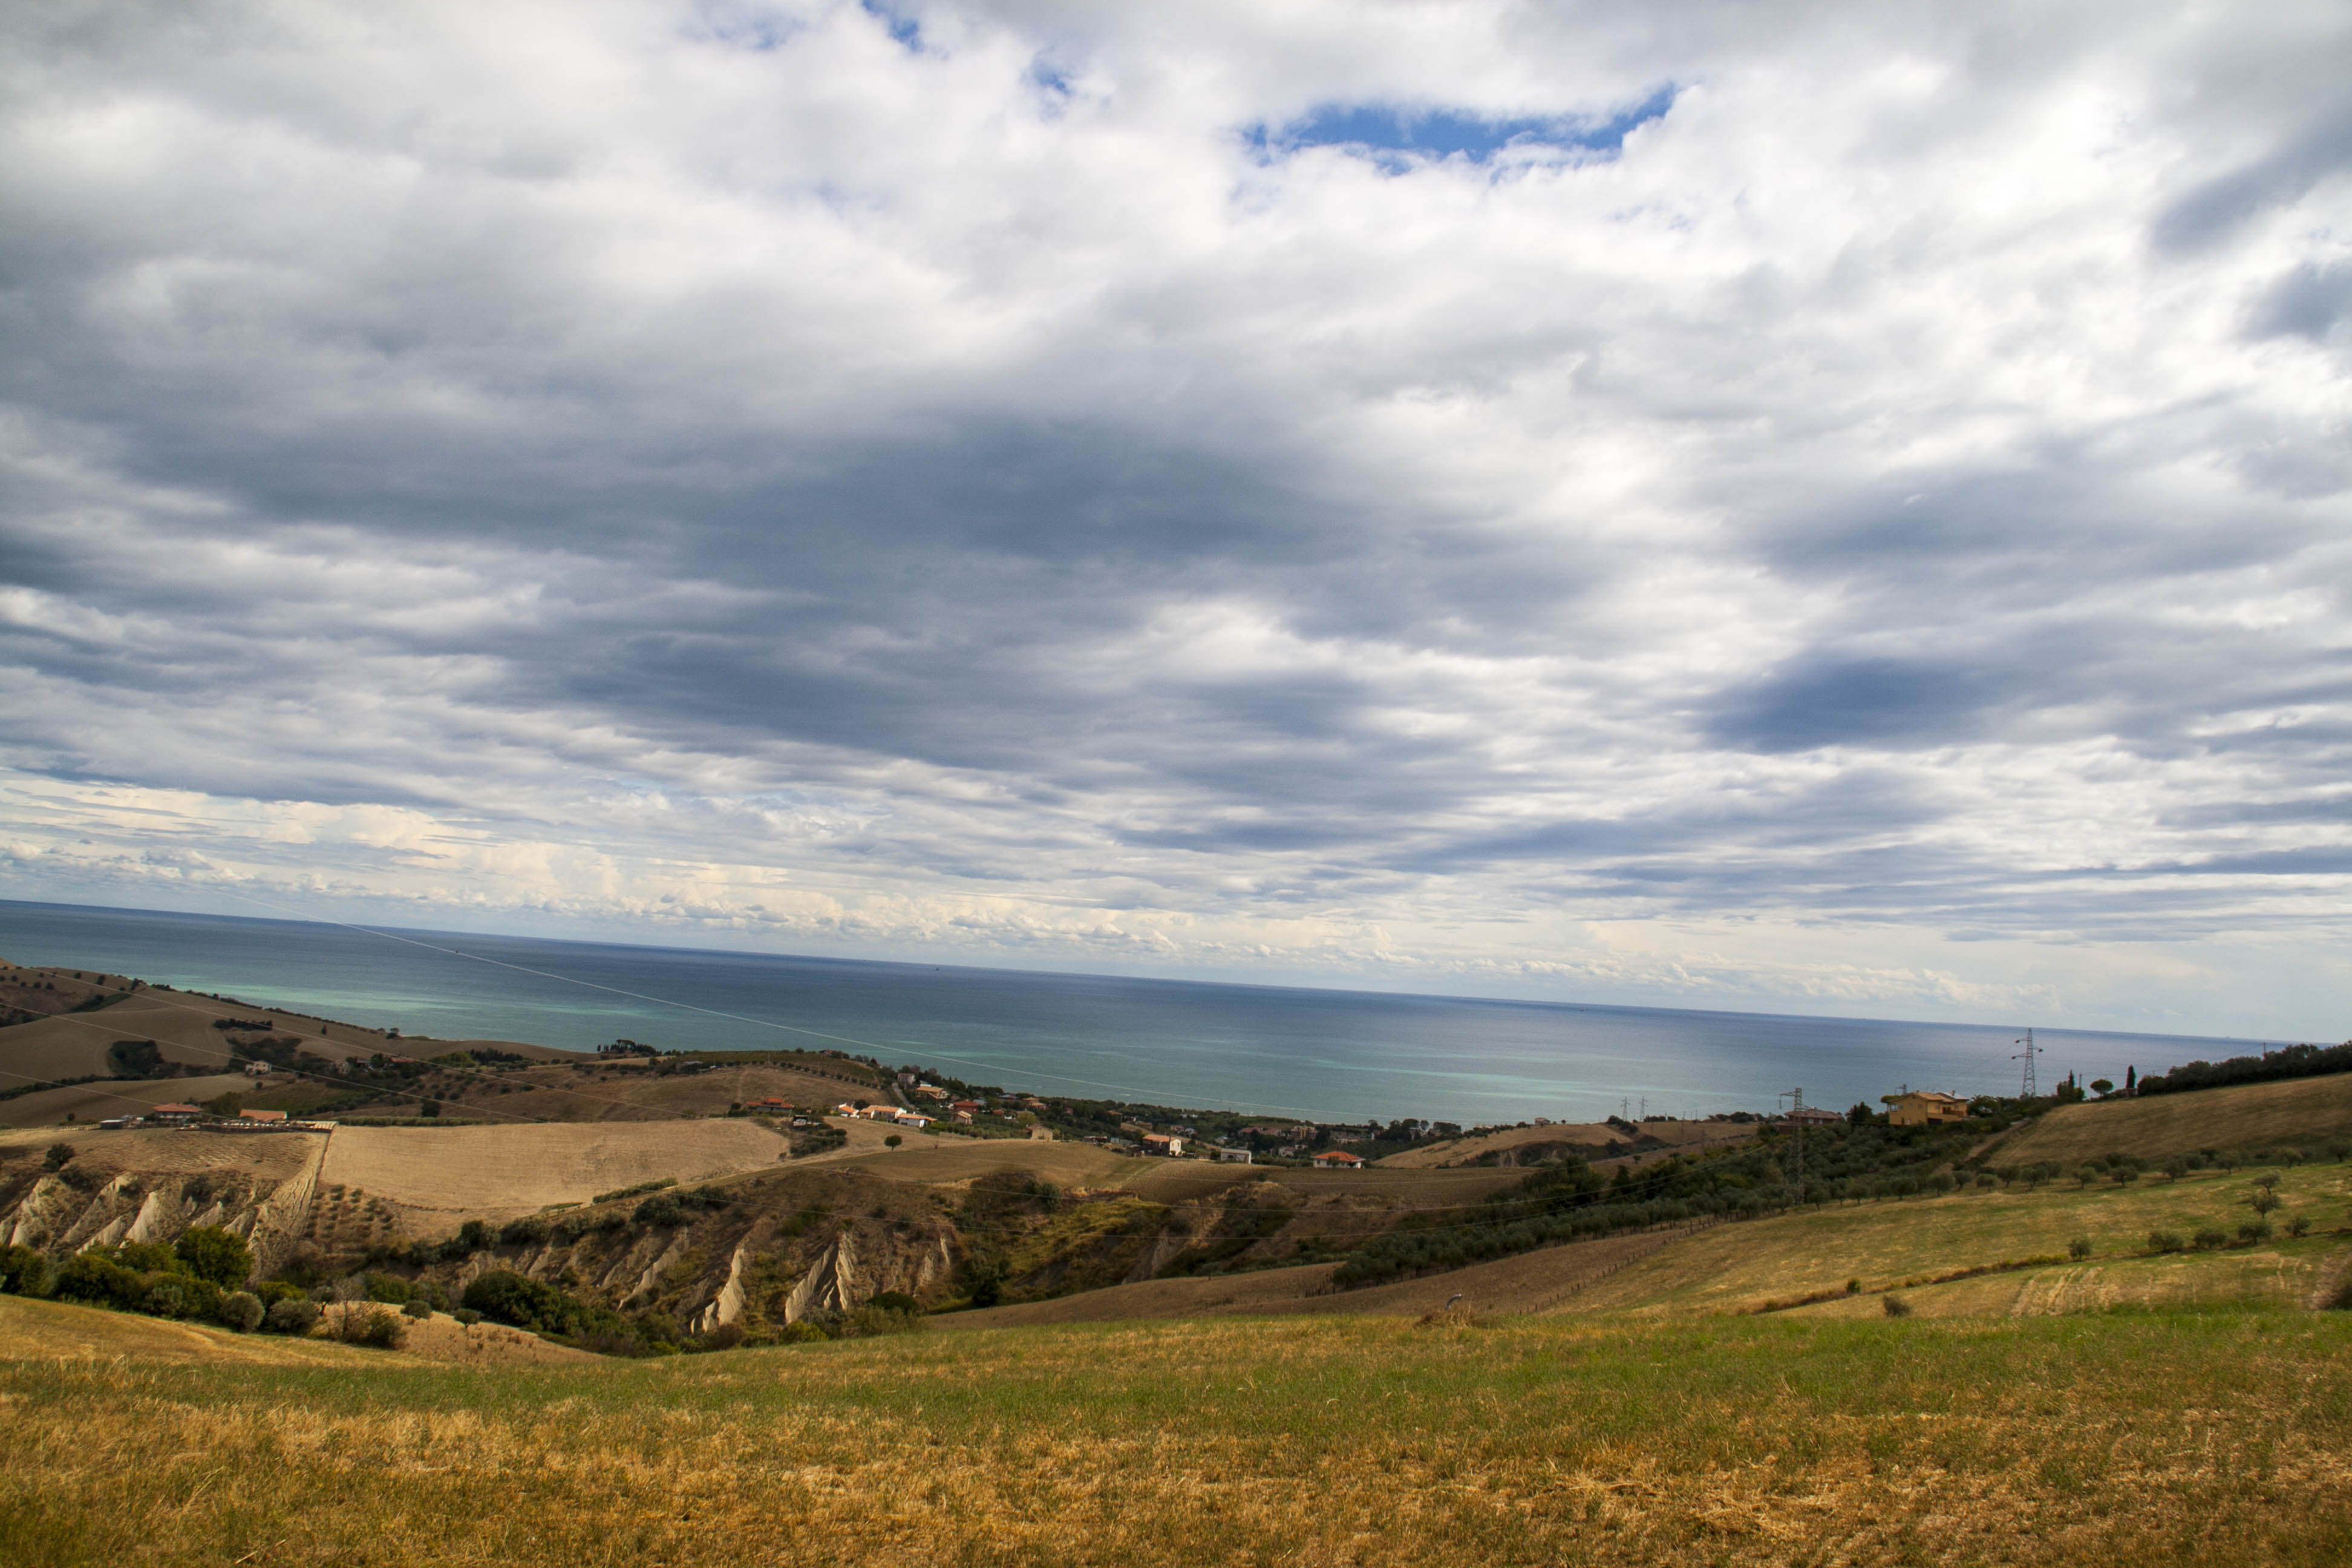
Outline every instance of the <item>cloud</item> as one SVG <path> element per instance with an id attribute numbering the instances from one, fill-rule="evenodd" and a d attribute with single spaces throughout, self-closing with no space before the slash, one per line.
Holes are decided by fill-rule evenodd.
<path id="1" fill-rule="evenodd" d="M 2077 1020 L 2144 1021 L 2153 948 L 2234 942 L 2194 1026 L 2231 1033 L 2322 1026 L 2278 973 L 2343 974 L 2349 454 L 2343 442 L 2341 13 L 1870 6 L 1201 6 L 1131 14 L 1055 5 L 425 6 L 363 23 L 329 6 L 11 16 L 0 126 L 1 728 L 16 886 L 59 896 L 253 899 L 883 952 L 1660 999 L 1799 996 L 1959 1010 L 2039 997 Z"/>

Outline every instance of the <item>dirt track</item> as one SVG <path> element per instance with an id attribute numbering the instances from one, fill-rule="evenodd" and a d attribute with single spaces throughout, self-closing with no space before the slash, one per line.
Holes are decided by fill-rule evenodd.
<path id="1" fill-rule="evenodd" d="M 1141 1319 L 1307 1314 L 1419 1315 L 1442 1309 L 1458 1292 L 1466 1306 L 1482 1312 L 1534 1313 L 1563 1309 L 1585 1288 L 1673 1243 L 1683 1232 L 1663 1231 L 1612 1237 L 1550 1248 L 1402 1283 L 1339 1293 L 1328 1289 L 1334 1265 L 1321 1264 L 1220 1277 L 1146 1281 L 1054 1300 L 939 1316 L 929 1321 L 933 1329 L 956 1330 Z"/>

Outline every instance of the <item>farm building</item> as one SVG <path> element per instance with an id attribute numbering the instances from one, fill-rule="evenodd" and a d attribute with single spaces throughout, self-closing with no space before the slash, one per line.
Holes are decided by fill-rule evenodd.
<path id="1" fill-rule="evenodd" d="M 1906 1091 L 1889 1099 L 1889 1122 L 1897 1126 L 1920 1125 L 1965 1120 L 1968 1114 L 1968 1100 L 1938 1090 Z"/>
<path id="2" fill-rule="evenodd" d="M 1354 1169 L 1362 1167 L 1366 1162 L 1360 1156 L 1343 1150 L 1331 1150 L 1318 1152 L 1313 1156 L 1313 1163 L 1319 1168 Z"/>
<path id="3" fill-rule="evenodd" d="M 1214 1152 L 1216 1159 L 1223 1163 L 1235 1163 L 1247 1164 L 1252 1163 L 1252 1153 L 1248 1149 L 1236 1147 L 1219 1147 Z"/>

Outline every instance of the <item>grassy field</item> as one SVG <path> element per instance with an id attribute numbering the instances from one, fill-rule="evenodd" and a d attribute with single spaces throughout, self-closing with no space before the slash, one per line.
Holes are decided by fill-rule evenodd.
<path id="1" fill-rule="evenodd" d="M 2266 1150 L 2279 1145 L 2316 1146 L 2334 1141 L 2352 1141 L 2352 1073 L 2139 1098 L 2095 1101 L 2058 1108 L 1998 1147 L 1990 1161 L 2002 1165 L 2053 1161 L 2069 1165 L 2117 1152 L 2155 1159 L 2203 1150 Z"/>
<path id="2" fill-rule="evenodd" d="M 1368 1319 L 1087 1326 L 866 1340 L 640 1363 L 474 1372 L 324 1344 L 270 1345 L 190 1330 L 168 1354 L 110 1353 L 84 1310 L 0 1299 L 0 1556 L 22 1568 L 95 1563 L 687 1564 L 884 1563 L 1194 1564 L 1582 1563 L 2337 1563 L 2352 1553 L 2352 1314 L 2189 1310 L 2021 1320 L 1529 1319 L 1471 1329 Z"/>
<path id="3" fill-rule="evenodd" d="M 2066 1253 L 2073 1239 L 2087 1238 L 2100 1262 L 2144 1252 L 2150 1231 L 2168 1230 L 2187 1237 L 2207 1225 L 2231 1231 L 2255 1216 L 2244 1201 L 2253 1191 L 2253 1171 L 2189 1174 L 2175 1183 L 2158 1175 L 2121 1188 L 2105 1182 L 2079 1188 L 2072 1178 L 2029 1191 L 2025 1187 L 1945 1197 L 1831 1205 L 1702 1232 L 1619 1274 L 1576 1299 L 1577 1309 L 1626 1308 L 1653 1312 L 1734 1311 L 1861 1281 L 1872 1292 L 1925 1275 Z M 2289 1259 L 2275 1269 L 2236 1272 L 2248 1279 L 2269 1279 L 2261 1293 L 2289 1300 L 2314 1289 L 2347 1240 L 2338 1230 L 2352 1224 L 2352 1166 L 2328 1164 L 2279 1172 L 2282 1208 L 2270 1216 L 2276 1225 L 2300 1214 L 2314 1226 L 2311 1237 L 2225 1255 Z M 2209 1269 L 2221 1261 L 2210 1256 L 2189 1260 Z M 1969 1299 L 1984 1302 L 1987 1289 L 1979 1286 Z"/>

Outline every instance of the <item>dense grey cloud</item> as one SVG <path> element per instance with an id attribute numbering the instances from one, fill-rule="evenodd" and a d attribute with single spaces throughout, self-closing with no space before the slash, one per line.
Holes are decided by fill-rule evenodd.
<path id="1" fill-rule="evenodd" d="M 576 7 L 68 6 L 8 17 L 0 81 L 0 652 L 9 884 L 26 895 L 290 907 L 792 947 L 1559 994 L 2326 1033 L 2346 974 L 2348 545 L 2352 21 L 2318 4 L 2230 17 L 2186 7 L 1183 6 L 614 4 Z"/>

